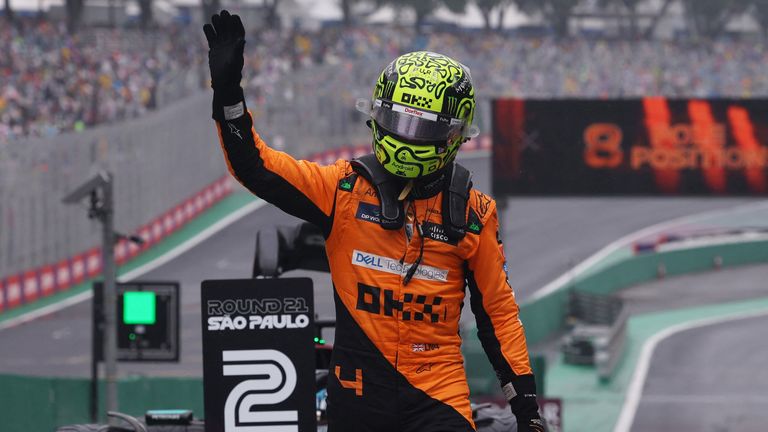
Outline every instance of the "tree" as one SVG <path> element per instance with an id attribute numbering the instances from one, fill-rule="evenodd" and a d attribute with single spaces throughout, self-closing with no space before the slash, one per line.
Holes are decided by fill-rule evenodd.
<path id="1" fill-rule="evenodd" d="M 669 8 L 672 4 L 674 0 L 666 0 L 662 6 L 657 14 L 653 18 L 650 24 L 646 29 L 644 34 L 644 38 L 649 39 L 651 38 L 659 22 L 666 14 Z"/>
<path id="2" fill-rule="evenodd" d="M 617 9 L 620 13 L 620 15 L 616 15 L 617 19 L 624 18 L 624 13 L 629 12 L 629 35 L 634 38 L 638 35 L 638 29 L 637 8 L 640 3 L 645 0 L 598 0 L 598 6 L 602 9 L 608 9 L 612 8 Z M 626 33 L 625 21 L 622 19 L 620 23 L 620 28 L 623 35 L 627 34 Z"/>
<path id="3" fill-rule="evenodd" d="M 383 0 L 337 0 L 342 11 L 343 21 L 345 26 L 349 27 L 361 18 L 367 17 L 379 9 L 384 2 Z"/>
<path id="4" fill-rule="evenodd" d="M 432 14 L 439 5 L 439 0 L 396 0 L 392 3 L 398 3 L 411 9 L 415 15 L 415 20 L 414 25 L 417 31 L 421 32 L 422 27 L 428 16 Z"/>
<path id="5" fill-rule="evenodd" d="M 450 11 L 457 14 L 462 14 L 466 11 L 466 7 L 469 1 L 466 0 L 440 0 L 440 4 Z"/>
<path id="6" fill-rule="evenodd" d="M 271 28 L 279 28 L 281 23 L 279 14 L 278 9 L 278 0 L 263 0 L 262 6 L 265 11 L 265 21 L 267 26 Z"/>
<path id="7" fill-rule="evenodd" d="M 4 3 L 4 15 L 6 19 L 9 23 L 13 23 L 15 21 L 15 17 L 13 11 L 11 7 L 10 0 L 5 0 Z"/>
<path id="8" fill-rule="evenodd" d="M 419 33 L 423 25 L 428 17 L 438 8 L 442 6 L 455 13 L 464 13 L 467 4 L 467 0 L 385 0 L 384 2 L 396 8 L 406 8 L 410 9 L 414 12 L 415 18 L 414 26 Z"/>
<path id="9" fill-rule="evenodd" d="M 630 13 L 630 34 L 633 38 L 637 36 L 638 32 L 637 7 L 643 0 L 622 0 L 622 2 L 627 9 Z"/>
<path id="10" fill-rule="evenodd" d="M 152 24 L 153 19 L 152 0 L 137 0 L 139 5 L 140 13 L 140 25 L 142 29 L 145 29 Z"/>
<path id="11" fill-rule="evenodd" d="M 760 26 L 762 33 L 764 39 L 768 38 L 768 0 L 752 0 L 753 5 L 756 16 L 757 21 Z"/>
<path id="12" fill-rule="evenodd" d="M 484 21 L 484 26 L 487 31 L 493 29 L 492 20 L 494 13 L 497 15 L 497 21 L 496 28 L 499 30 L 503 28 L 503 22 L 506 10 L 511 4 L 511 0 L 472 0 L 480 11 Z"/>
<path id="13" fill-rule="evenodd" d="M 65 0 L 66 18 L 66 23 L 67 29 L 70 34 L 74 34 L 78 29 L 80 24 L 82 13 L 84 6 L 84 0 Z"/>
<path id="14" fill-rule="evenodd" d="M 511 0 L 503 0 L 501 6 L 496 10 L 497 16 L 497 30 L 502 30 L 504 25 L 504 21 L 506 12 L 508 8 L 512 2 Z"/>
<path id="15" fill-rule="evenodd" d="M 730 20 L 735 16 L 744 13 L 750 5 L 751 0 L 682 0 L 691 28 L 697 36 L 715 38 L 719 36 L 724 30 Z"/>
<path id="16" fill-rule="evenodd" d="M 514 0 L 519 9 L 524 13 L 530 15 L 538 13 L 541 14 L 548 24 L 555 32 L 558 37 L 562 37 L 567 36 L 571 16 L 574 9 L 581 2 L 578 0 Z"/>
<path id="17" fill-rule="evenodd" d="M 201 0 L 201 4 L 203 16 L 203 22 L 209 22 L 212 16 L 219 13 L 221 9 L 221 4 L 220 0 Z"/>

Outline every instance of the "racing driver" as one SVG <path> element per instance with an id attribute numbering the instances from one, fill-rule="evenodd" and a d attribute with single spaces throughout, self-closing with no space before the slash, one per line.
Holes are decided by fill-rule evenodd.
<path id="1" fill-rule="evenodd" d="M 446 56 L 429 52 L 413 52 L 398 57 L 383 70 L 375 85 L 371 100 L 359 100 L 357 108 L 369 115 L 373 153 L 351 161 L 340 160 L 328 167 L 296 159 L 268 147 L 255 131 L 241 86 L 245 32 L 239 16 L 223 11 L 205 25 L 213 90 L 213 114 L 224 155 L 232 175 L 254 194 L 293 215 L 317 225 L 324 233 L 334 291 L 337 324 L 328 388 L 329 432 L 364 431 L 444 432 L 475 431 L 460 344 L 459 320 L 467 286 L 478 327 L 478 335 L 495 371 L 521 431 L 543 431 L 536 400 L 536 390 L 516 301 L 507 279 L 494 199 L 472 188 L 470 172 L 454 161 L 460 146 L 477 133 L 472 121 L 476 104 L 469 68 Z"/>

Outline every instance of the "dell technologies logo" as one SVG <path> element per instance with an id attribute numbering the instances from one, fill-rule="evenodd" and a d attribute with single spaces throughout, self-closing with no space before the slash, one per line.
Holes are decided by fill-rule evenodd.
<path id="1" fill-rule="evenodd" d="M 351 264 L 373 270 L 404 276 L 407 272 L 413 263 L 402 263 L 393 258 L 378 255 L 362 251 L 354 250 Z M 421 264 L 417 269 L 414 278 L 418 279 L 443 282 L 447 282 L 449 270 L 432 267 L 427 265 Z"/>

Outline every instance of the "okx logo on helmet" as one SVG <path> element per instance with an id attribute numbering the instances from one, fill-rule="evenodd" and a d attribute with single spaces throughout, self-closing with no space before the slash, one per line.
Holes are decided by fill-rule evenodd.
<path id="1" fill-rule="evenodd" d="M 372 101 L 360 100 L 357 107 L 372 118 L 373 148 L 378 161 L 391 173 L 400 177 L 412 179 L 431 174 L 438 171 L 453 161 L 462 143 L 478 134 L 477 128 L 472 124 L 475 108 L 474 92 L 469 69 L 453 59 L 444 55 L 431 52 L 421 51 L 402 55 L 387 66 L 378 78 L 374 89 Z"/>

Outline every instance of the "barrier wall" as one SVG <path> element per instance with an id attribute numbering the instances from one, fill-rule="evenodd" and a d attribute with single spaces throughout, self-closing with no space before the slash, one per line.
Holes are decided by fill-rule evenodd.
<path id="1" fill-rule="evenodd" d="M 608 294 L 633 285 L 658 279 L 660 269 L 666 277 L 733 266 L 768 262 L 768 241 L 755 241 L 707 246 L 696 248 L 632 256 L 596 272 L 584 274 L 562 288 L 536 300 L 522 304 L 520 314 L 525 327 L 527 341 L 530 346 L 546 341 L 556 335 L 564 328 L 568 302 L 568 291 L 575 289 L 596 293 Z M 476 327 L 464 332 L 464 352 L 468 378 L 472 392 L 480 394 L 500 392 L 497 381 L 476 335 Z"/>
<path id="2" fill-rule="evenodd" d="M 115 178 L 116 228 L 121 232 L 132 233 L 179 203 L 207 187 L 227 172 L 222 160 L 210 114 L 210 94 L 200 93 L 143 118 L 76 133 L 70 133 L 51 138 L 32 138 L 13 142 L 0 148 L 0 268 L 0 277 L 8 277 L 46 266 L 55 266 L 62 260 L 91 250 L 99 241 L 99 225 L 87 219 L 85 207 L 63 205 L 60 200 L 101 168 L 111 171 Z"/>
<path id="3" fill-rule="evenodd" d="M 62 205 L 61 199 L 100 169 L 112 171 L 115 180 L 116 226 L 119 232 L 134 233 L 176 204 L 195 194 L 226 174 L 213 121 L 210 116 L 211 92 L 202 91 L 142 118 L 77 133 L 69 133 L 50 138 L 29 138 L 0 145 L 0 279 L 13 278 L 44 267 L 55 267 L 63 260 L 85 253 L 88 257 L 95 256 L 93 248 L 100 240 L 99 224 L 88 220 L 84 207 Z M 299 157 L 370 141 L 370 132 L 361 121 L 353 125 L 350 116 L 354 109 L 354 102 L 344 112 L 339 106 L 334 116 L 347 122 L 347 127 L 336 132 L 310 127 L 319 120 L 304 120 L 291 114 L 287 106 L 278 106 L 255 120 L 258 128 L 273 146 Z M 259 112 L 263 109 L 257 102 L 252 102 Z"/>
<path id="4" fill-rule="evenodd" d="M 0 280 L 0 314 L 22 305 L 33 303 L 38 300 L 51 295 L 65 292 L 77 285 L 100 274 L 102 267 L 100 247 L 93 247 L 70 256 L 61 258 L 55 263 L 26 269 L 18 273 L 12 274 Z M 217 179 L 210 184 L 163 212 L 138 228 L 136 232 L 146 242 L 141 246 L 121 239 L 114 248 L 116 264 L 121 265 L 141 254 L 168 236 L 177 231 L 204 211 L 230 194 L 234 189 L 233 183 L 228 174 Z"/>
<path id="5" fill-rule="evenodd" d="M 0 414 L 2 414 L 2 431 L 10 432 L 52 431 L 58 426 L 77 423 L 90 423 L 89 410 L 90 381 L 83 378 L 52 378 L 0 375 Z M 202 380 L 197 378 L 161 378 L 132 377 L 118 381 L 118 395 L 121 411 L 137 416 L 142 415 L 149 409 L 169 409 L 178 408 L 191 409 L 199 417 L 203 416 L 203 393 Z M 101 381 L 99 395 L 105 395 L 104 384 Z M 98 412 L 105 413 L 103 398 Z"/>

